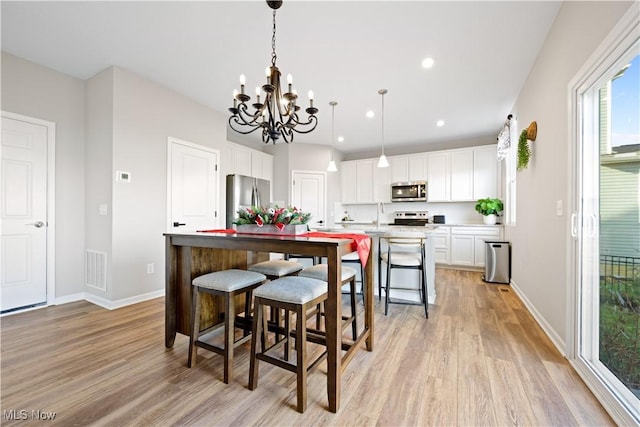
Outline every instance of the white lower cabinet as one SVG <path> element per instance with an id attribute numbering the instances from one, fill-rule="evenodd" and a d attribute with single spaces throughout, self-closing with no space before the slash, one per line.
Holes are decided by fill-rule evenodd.
<path id="1" fill-rule="evenodd" d="M 485 241 L 490 241 L 501 240 L 502 234 L 502 228 L 499 226 L 467 226 L 463 227 L 450 227 L 451 251 L 450 265 L 454 266 L 471 267 L 484 267 L 485 263 Z"/>
<path id="2" fill-rule="evenodd" d="M 442 226 L 432 233 L 434 250 L 434 259 L 437 264 L 443 264 L 450 265 L 450 227 Z"/>

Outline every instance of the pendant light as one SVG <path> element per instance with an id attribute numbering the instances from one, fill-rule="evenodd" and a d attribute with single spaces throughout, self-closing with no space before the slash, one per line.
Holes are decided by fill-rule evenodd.
<path id="1" fill-rule="evenodd" d="M 388 91 L 385 89 L 381 89 L 377 92 L 382 96 L 381 122 L 381 155 L 378 161 L 377 166 L 379 168 L 384 168 L 389 167 L 388 161 L 384 153 L 384 96 Z"/>
<path id="2" fill-rule="evenodd" d="M 328 104 L 331 106 L 332 110 L 332 119 L 331 142 L 331 159 L 328 165 L 327 170 L 329 172 L 337 172 L 337 167 L 333 157 L 334 153 L 334 129 L 335 111 L 335 107 L 338 103 L 336 101 L 332 101 Z"/>

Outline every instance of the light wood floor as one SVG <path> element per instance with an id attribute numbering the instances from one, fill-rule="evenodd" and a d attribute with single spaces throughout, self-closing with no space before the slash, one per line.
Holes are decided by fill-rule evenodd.
<path id="1" fill-rule="evenodd" d="M 249 345 L 237 349 L 234 377 L 229 385 L 222 383 L 221 357 L 199 349 L 197 368 L 186 368 L 188 338 L 179 334 L 172 350 L 164 347 L 164 299 L 157 299 L 109 312 L 86 302 L 71 303 L 1 318 L 1 383 L 2 425 L 43 425 L 31 418 L 33 411 L 56 412 L 55 420 L 45 424 L 137 426 L 154 425 L 376 425 L 389 426 L 412 425 L 551 425 L 555 426 L 615 425 L 565 360 L 559 354 L 509 287 L 482 283 L 479 273 L 437 270 L 437 304 L 431 307 L 428 321 L 419 306 L 392 305 L 387 317 L 376 299 L 376 346 L 373 352 L 360 351 L 343 374 L 341 409 L 336 415 L 326 410 L 326 365 L 309 374 L 309 407 L 303 415 L 295 411 L 295 375 L 262 363 L 258 387 L 254 392 L 247 389 Z M 28 414 L 30 422 L 6 420 L 12 415 Z"/>

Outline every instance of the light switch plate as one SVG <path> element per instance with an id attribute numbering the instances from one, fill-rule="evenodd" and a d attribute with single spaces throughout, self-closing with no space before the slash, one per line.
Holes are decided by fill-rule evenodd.
<path id="1" fill-rule="evenodd" d="M 562 216 L 563 214 L 563 199 L 562 201 L 561 199 L 556 201 L 556 215 L 558 216 Z"/>

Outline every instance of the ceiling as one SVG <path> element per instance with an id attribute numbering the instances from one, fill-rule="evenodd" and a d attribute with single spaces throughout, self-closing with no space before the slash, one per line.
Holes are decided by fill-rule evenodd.
<path id="1" fill-rule="evenodd" d="M 295 143 L 331 144 L 331 101 L 338 101 L 335 113 L 335 135 L 345 139 L 334 146 L 345 154 L 378 150 L 381 143 L 381 97 L 377 91 L 385 87 L 384 142 L 390 154 L 402 147 L 433 144 L 497 134 L 506 119 L 560 8 L 560 1 L 463 1 L 286 1 L 277 13 L 277 64 L 284 76 L 291 73 L 303 106 L 307 106 L 307 91 L 313 89 L 320 125 L 313 133 L 295 136 Z M 246 75 L 248 94 L 255 96 L 253 87 L 264 84 L 264 71 L 271 61 L 272 10 L 262 1 L 154 1 L 132 2 L 118 1 L 24 2 L 1 1 L 2 50 L 81 79 L 88 79 L 110 66 L 119 66 L 182 94 L 227 116 L 241 72 Z M 431 56 L 436 64 L 430 69 L 422 69 L 421 60 Z M 364 116 L 371 109 L 377 114 L 372 120 Z M 445 120 L 444 127 L 436 127 L 436 120 Z M 257 131 L 252 140 L 261 145 Z"/>

